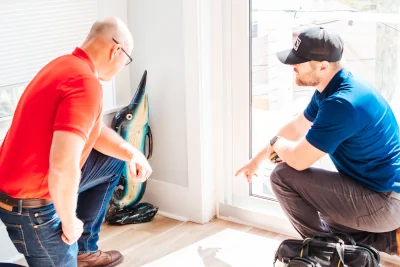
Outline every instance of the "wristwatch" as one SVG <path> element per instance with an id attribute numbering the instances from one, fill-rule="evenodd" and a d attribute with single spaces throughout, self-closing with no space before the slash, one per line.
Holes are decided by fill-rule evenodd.
<path id="1" fill-rule="evenodd" d="M 274 150 L 269 157 L 269 158 L 271 162 L 276 164 L 282 162 L 281 158 L 278 155 Z M 279 138 L 279 136 L 274 136 L 270 141 L 270 145 L 272 150 L 273 150 L 272 146 L 274 145 Z"/>
<path id="2" fill-rule="evenodd" d="M 279 138 L 279 136 L 274 136 L 270 141 L 270 146 L 272 147 Z"/>

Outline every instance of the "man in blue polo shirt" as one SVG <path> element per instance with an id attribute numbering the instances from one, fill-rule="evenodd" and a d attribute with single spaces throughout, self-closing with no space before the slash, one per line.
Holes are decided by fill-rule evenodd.
<path id="1" fill-rule="evenodd" d="M 307 29 L 300 33 L 292 49 L 279 52 L 277 56 L 281 62 L 292 66 L 296 75 L 296 84 L 300 86 L 315 86 L 316 90 L 306 110 L 280 129 L 267 146 L 236 173 L 244 173 L 248 180 L 255 174 L 264 160 L 268 159 L 272 153 L 276 153 L 283 162 L 277 165 L 271 176 L 272 189 L 279 202 L 295 229 L 304 237 L 327 231 L 349 233 L 356 241 L 371 245 L 383 252 L 399 255 L 400 225 L 400 140 L 398 123 L 388 103 L 374 87 L 342 66 L 340 62 L 343 52 L 343 42 L 340 36 L 321 27 Z M 309 167 L 328 153 L 337 168 L 336 172 Z"/>

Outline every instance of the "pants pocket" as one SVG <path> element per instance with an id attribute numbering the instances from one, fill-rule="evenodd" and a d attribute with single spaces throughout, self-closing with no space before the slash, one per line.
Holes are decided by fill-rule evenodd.
<path id="1" fill-rule="evenodd" d="M 42 227 L 50 224 L 54 222 L 59 218 L 57 213 L 53 204 L 40 208 L 34 209 L 31 210 L 31 214 L 32 222 L 35 228 Z"/>
<path id="2" fill-rule="evenodd" d="M 21 225 L 17 225 L 4 223 L 4 226 L 5 224 L 9 236 L 14 245 L 19 253 L 23 254 L 25 256 L 29 256 L 26 246 L 23 229 Z"/>
<path id="3" fill-rule="evenodd" d="M 41 208 L 31 209 L 29 214 L 34 233 L 35 232 L 39 242 L 48 250 L 47 244 L 48 242 L 56 244 L 56 243 L 60 242 L 62 243 L 61 237 L 62 233 L 61 222 L 53 204 L 49 205 Z"/>

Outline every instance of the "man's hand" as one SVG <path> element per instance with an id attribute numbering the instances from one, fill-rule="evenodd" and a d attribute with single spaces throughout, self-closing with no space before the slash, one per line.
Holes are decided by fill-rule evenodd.
<path id="1" fill-rule="evenodd" d="M 258 177 L 258 173 L 260 168 L 261 163 L 268 158 L 269 160 L 269 157 L 274 151 L 269 144 L 268 144 L 266 148 L 259 153 L 256 157 L 252 158 L 249 162 L 236 172 L 235 176 L 237 176 L 242 173 L 244 174 L 246 178 L 249 183 L 252 182 L 252 177 L 254 176 Z"/>
<path id="2" fill-rule="evenodd" d="M 150 176 L 152 172 L 152 169 L 145 156 L 140 151 L 136 150 L 133 154 L 133 155 L 129 163 L 129 168 L 130 174 L 134 181 L 141 182 L 145 182 Z"/>
<path id="3" fill-rule="evenodd" d="M 95 149 L 104 154 L 110 156 L 114 157 L 123 161 L 129 163 L 129 167 L 130 175 L 135 181 L 142 182 L 146 181 L 152 173 L 152 169 L 143 153 L 127 142 L 120 136 L 114 131 L 107 126 L 103 125 L 102 130 L 100 135 L 97 139 L 95 145 Z"/>
<path id="4" fill-rule="evenodd" d="M 252 178 L 253 176 L 257 176 L 258 178 L 259 167 L 260 169 L 260 163 L 257 158 L 254 158 L 249 161 L 249 162 L 236 172 L 235 176 L 237 176 L 242 173 L 244 174 L 246 178 L 249 183 L 252 182 Z"/>
<path id="5" fill-rule="evenodd" d="M 66 244 L 71 245 L 75 243 L 80 237 L 83 231 L 83 223 L 82 221 L 75 217 L 72 221 L 73 222 L 66 223 L 62 223 L 62 239 Z"/>

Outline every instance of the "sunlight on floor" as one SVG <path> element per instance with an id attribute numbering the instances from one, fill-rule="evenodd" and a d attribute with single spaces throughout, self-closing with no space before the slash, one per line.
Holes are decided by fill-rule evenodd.
<path id="1" fill-rule="evenodd" d="M 189 266 L 193 267 L 216 266 L 226 267 L 231 266 L 272 266 L 273 258 L 275 252 L 280 243 L 280 241 L 243 232 L 231 229 L 227 229 L 208 237 L 159 259 L 145 265 L 146 267 L 167 266 Z"/>
<path id="2" fill-rule="evenodd" d="M 275 252 L 282 241 L 290 237 L 245 225 L 217 219 L 203 225 L 190 222 L 182 222 L 158 215 L 151 223 L 119 226 L 103 224 L 100 234 L 99 248 L 103 250 L 119 250 L 124 256 L 124 262 L 119 267 L 194 267 L 258 267 L 272 266 Z M 382 262 L 382 267 L 400 267 L 396 265 Z M 16 263 L 27 266 L 26 260 L 22 259 Z"/>

